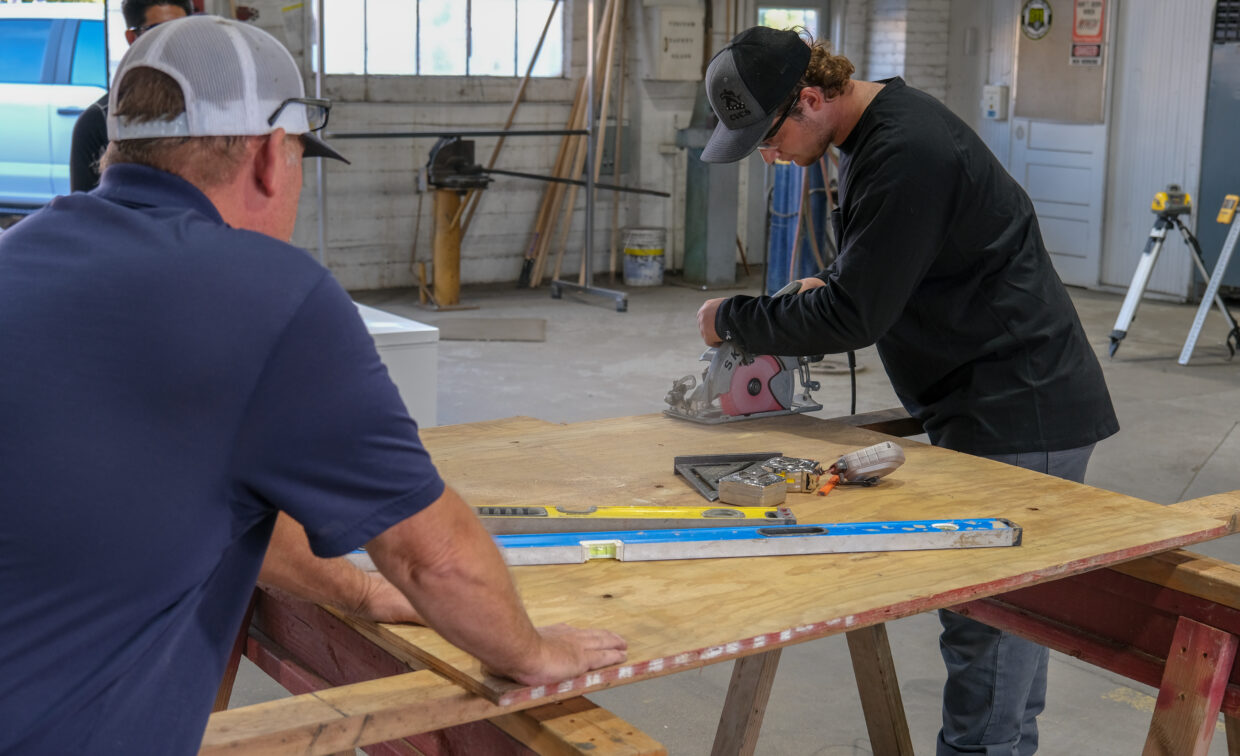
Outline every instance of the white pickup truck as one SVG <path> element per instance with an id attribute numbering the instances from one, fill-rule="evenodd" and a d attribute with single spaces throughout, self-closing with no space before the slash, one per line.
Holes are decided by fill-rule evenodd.
<path id="1" fill-rule="evenodd" d="M 105 42 L 103 3 L 33 3 L 0 3 L 0 211 L 24 212 L 39 207 L 57 195 L 69 193 L 69 155 L 73 128 L 79 114 L 106 91 L 108 51 Z M 113 50 L 110 55 L 118 58 L 125 50 Z"/>

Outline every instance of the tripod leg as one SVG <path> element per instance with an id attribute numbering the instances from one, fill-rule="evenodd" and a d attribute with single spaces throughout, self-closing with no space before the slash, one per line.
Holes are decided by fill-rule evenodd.
<path id="1" fill-rule="evenodd" d="M 1234 357 L 1238 347 L 1240 347 L 1240 326 L 1230 312 L 1222 296 L 1216 293 L 1214 301 L 1219 311 L 1229 326 L 1229 331 L 1226 343 L 1231 357 Z M 1210 282 L 1210 275 L 1207 271 L 1198 241 L 1184 225 L 1177 219 L 1177 223 L 1186 242 L 1189 246 L 1192 257 L 1196 267 L 1203 280 Z"/>
<path id="2" fill-rule="evenodd" d="M 1207 277 L 1206 289 L 1178 361 L 1179 365 L 1187 365 L 1209 310 L 1218 296 L 1218 291 L 1240 234 L 1240 224 L 1233 224 L 1225 240 L 1212 277 Z M 1229 350 L 1236 348 L 1231 343 L 1235 334 L 1234 328 L 1228 339 Z"/>
<path id="3" fill-rule="evenodd" d="M 1109 356 L 1113 358 L 1121 342 L 1126 337 L 1127 331 L 1133 319 L 1166 236 L 1167 227 L 1171 224 L 1166 218 L 1159 216 L 1156 220 L 1147 241 L 1110 337 Z"/>

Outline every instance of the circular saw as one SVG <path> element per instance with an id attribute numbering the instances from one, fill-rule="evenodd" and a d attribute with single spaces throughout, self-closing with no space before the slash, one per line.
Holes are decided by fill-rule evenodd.
<path id="1" fill-rule="evenodd" d="M 810 392 L 819 388 L 819 383 L 809 378 L 809 358 L 765 355 L 751 356 L 733 344 L 725 341 L 721 346 L 708 348 L 699 359 L 709 362 L 700 382 L 691 374 L 675 381 L 665 400 L 669 406 L 664 411 L 667 415 L 697 422 L 710 424 L 818 410 L 823 406 L 814 401 Z"/>

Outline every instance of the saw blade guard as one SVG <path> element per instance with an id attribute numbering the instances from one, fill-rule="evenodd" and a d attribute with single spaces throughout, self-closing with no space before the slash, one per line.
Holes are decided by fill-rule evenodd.
<path id="1" fill-rule="evenodd" d="M 707 349 L 700 359 L 705 362 L 709 357 L 709 364 L 703 375 L 703 381 L 710 401 L 714 401 L 717 397 L 729 393 L 732 388 L 733 376 L 738 367 L 752 361 L 741 349 L 725 341 L 720 347 Z"/>
<path id="2" fill-rule="evenodd" d="M 810 392 L 819 388 L 819 384 L 809 378 L 807 358 L 765 355 L 751 356 L 735 344 L 726 341 L 718 347 L 707 348 L 699 359 L 709 363 L 699 382 L 691 374 L 676 380 L 664 400 L 668 405 L 665 414 L 683 419 L 710 424 L 783 414 L 815 411 L 823 407 L 812 399 Z"/>

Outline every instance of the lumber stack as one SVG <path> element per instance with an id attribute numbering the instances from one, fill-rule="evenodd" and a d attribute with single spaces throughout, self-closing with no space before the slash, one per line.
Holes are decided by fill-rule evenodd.
<path id="1" fill-rule="evenodd" d="M 553 242 L 558 237 L 552 276 L 559 278 L 577 196 L 578 186 L 557 182 L 548 184 L 544 192 L 526 251 L 520 284 L 532 287 L 540 286 L 545 276 Z M 624 3 L 620 0 L 608 0 L 598 22 L 595 39 L 605 41 L 597 46 L 593 65 L 595 100 L 593 110 L 600 124 L 606 120 L 618 31 L 623 22 L 622 12 Z M 581 179 L 589 147 L 586 135 L 567 135 L 561 140 L 551 176 L 560 179 Z M 587 129 L 587 82 L 583 76 L 578 82 L 565 130 Z M 595 155 L 601 154 L 605 129 L 595 134 Z M 596 160 L 590 180 L 597 181 L 600 161 Z M 586 284 L 583 265 L 578 283 Z"/>

